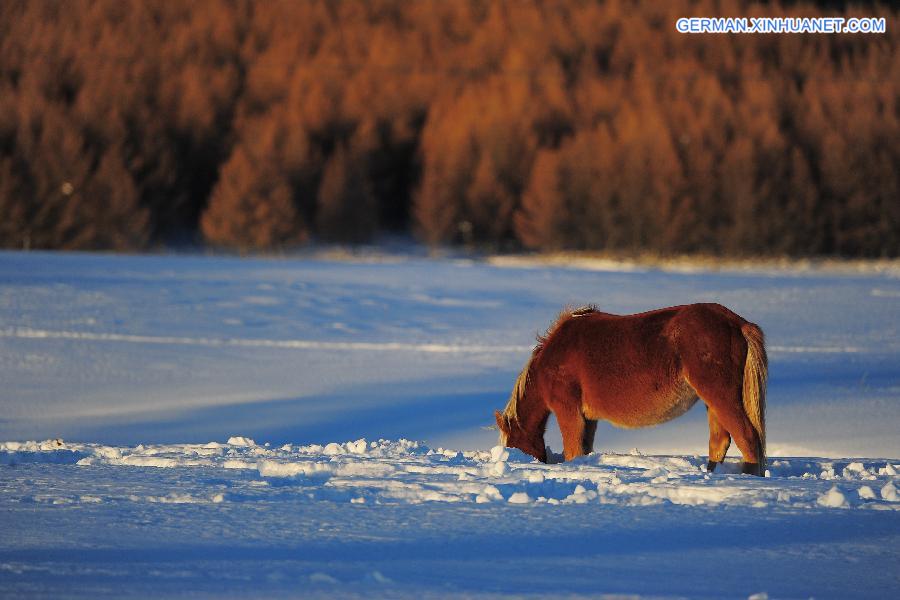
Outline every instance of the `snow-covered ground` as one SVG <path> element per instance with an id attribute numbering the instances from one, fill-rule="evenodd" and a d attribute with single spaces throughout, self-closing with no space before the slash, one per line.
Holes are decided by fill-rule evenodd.
<path id="1" fill-rule="evenodd" d="M 0 500 L 0 597 L 308 597 L 582 596 L 635 594 L 647 597 L 782 598 L 898 597 L 900 592 L 900 277 L 895 270 L 659 270 L 609 263 L 566 265 L 392 256 L 339 261 L 0 253 L 0 441 Z M 491 412 L 503 404 L 535 338 L 564 305 L 596 304 L 609 312 L 630 312 L 695 301 L 718 301 L 764 327 L 770 358 L 768 429 L 771 478 L 737 475 L 736 453 L 725 474 L 705 474 L 706 418 L 701 407 L 659 428 L 629 431 L 600 426 L 593 456 L 548 466 L 495 446 Z M 552 423 L 548 443 L 559 452 L 559 435 Z"/>

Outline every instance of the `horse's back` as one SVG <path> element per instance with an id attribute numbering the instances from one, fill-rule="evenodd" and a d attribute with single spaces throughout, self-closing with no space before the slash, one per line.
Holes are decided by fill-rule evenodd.
<path id="1" fill-rule="evenodd" d="M 742 365 L 745 357 L 746 345 L 741 328 L 747 321 L 726 307 L 716 303 L 698 303 L 671 307 L 630 315 L 599 315 L 597 321 L 624 340 L 622 347 L 632 346 L 644 354 L 644 358 L 651 361 L 657 358 L 663 361 L 671 355 L 677 363 L 698 359 L 705 363 Z"/>
<path id="2" fill-rule="evenodd" d="M 730 343 L 742 339 L 741 328 L 747 321 L 726 307 L 716 303 L 696 303 L 665 308 L 629 315 L 614 315 L 598 312 L 597 321 L 650 347 L 664 345 L 677 352 L 684 350 L 686 346 L 704 346 L 704 350 L 723 349 L 723 343 Z"/>
<path id="3" fill-rule="evenodd" d="M 707 362 L 728 361 L 734 353 L 733 338 L 745 321 L 725 307 L 713 304 L 694 304 L 667 308 L 631 315 L 618 315 L 596 312 L 575 316 L 560 324 L 544 349 L 544 368 L 549 374 L 549 385 L 558 389 L 571 389 L 576 381 L 584 412 L 589 419 L 604 419 L 623 427 L 642 427 L 666 421 L 683 413 L 696 401 L 697 395 L 685 378 L 685 367 Z"/>
<path id="4" fill-rule="evenodd" d="M 738 367 L 744 365 L 747 345 L 741 329 L 748 322 L 729 309 L 719 304 L 696 304 L 684 306 L 673 320 L 669 333 L 675 350 L 683 362 L 696 363 L 695 367 Z"/>

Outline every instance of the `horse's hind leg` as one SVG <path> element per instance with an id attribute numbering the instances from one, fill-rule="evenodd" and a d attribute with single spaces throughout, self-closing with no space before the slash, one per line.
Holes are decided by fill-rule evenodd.
<path id="1" fill-rule="evenodd" d="M 728 398 L 723 404 L 714 400 L 709 403 L 711 411 L 715 413 L 719 422 L 731 436 L 741 452 L 743 460 L 742 472 L 748 474 L 759 474 L 759 437 L 744 411 L 741 402 L 740 394 Z"/>
<path id="2" fill-rule="evenodd" d="M 582 449 L 585 455 L 590 454 L 593 450 L 594 439 L 598 421 L 585 418 L 584 418 L 583 440 Z"/>
<path id="3" fill-rule="evenodd" d="M 689 382 L 706 404 L 710 414 L 715 416 L 718 424 L 732 437 L 742 454 L 743 460 L 743 473 L 759 474 L 760 448 L 759 437 L 743 408 L 741 379 L 730 383 L 721 379 L 688 376 Z M 710 446 L 711 461 L 713 452 L 712 447 L 712 422 L 710 422 L 711 435 Z"/>
<path id="4" fill-rule="evenodd" d="M 709 441 L 709 461 L 707 467 L 707 472 L 713 472 L 718 463 L 723 462 L 731 442 L 731 437 L 719 421 L 714 411 L 707 406 L 707 410 L 710 434 Z"/>

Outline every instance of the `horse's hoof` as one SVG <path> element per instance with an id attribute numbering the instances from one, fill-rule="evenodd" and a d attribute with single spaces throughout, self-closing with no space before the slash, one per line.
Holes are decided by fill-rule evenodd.
<path id="1" fill-rule="evenodd" d="M 759 463 L 742 462 L 742 474 L 749 474 L 758 476 L 762 476 L 764 475 L 760 472 Z"/>
<path id="2" fill-rule="evenodd" d="M 707 465 L 707 473 L 713 473 L 715 469 L 718 463 L 718 462 L 710 460 Z"/>

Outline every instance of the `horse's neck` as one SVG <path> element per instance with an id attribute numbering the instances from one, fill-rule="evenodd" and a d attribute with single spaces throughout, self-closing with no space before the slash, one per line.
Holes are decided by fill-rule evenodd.
<path id="1" fill-rule="evenodd" d="M 535 393 L 535 386 L 533 381 L 530 385 L 526 386 L 525 392 L 519 400 L 518 414 L 524 430 L 532 431 L 537 428 L 544 428 L 550 412 L 543 400 Z"/>

